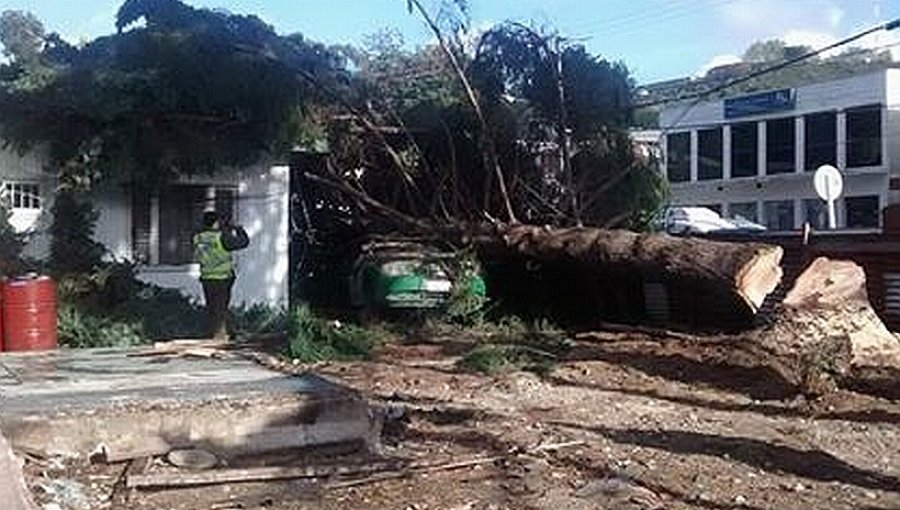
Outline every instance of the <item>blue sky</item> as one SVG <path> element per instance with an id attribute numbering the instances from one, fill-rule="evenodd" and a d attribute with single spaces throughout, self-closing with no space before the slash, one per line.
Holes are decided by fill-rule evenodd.
<path id="1" fill-rule="evenodd" d="M 779 37 L 791 42 L 820 47 L 883 20 L 900 17 L 900 0 L 470 0 L 472 28 L 479 29 L 504 20 L 530 21 L 559 30 L 563 35 L 578 38 L 594 53 L 609 59 L 624 61 L 641 83 L 693 75 L 713 64 L 732 62 L 755 40 Z M 361 42 L 365 36 L 383 28 L 396 28 L 412 46 L 426 43 L 432 38 L 420 20 L 406 12 L 406 0 L 186 0 L 191 6 L 222 7 L 237 13 L 258 15 L 284 33 L 300 32 L 308 37 L 325 42 Z M 0 0 L 0 9 L 23 9 L 35 13 L 50 30 L 57 31 L 73 42 L 113 32 L 115 12 L 123 0 Z M 900 56 L 900 31 L 868 38 L 863 44 L 878 47 L 890 45 L 896 59 Z"/>

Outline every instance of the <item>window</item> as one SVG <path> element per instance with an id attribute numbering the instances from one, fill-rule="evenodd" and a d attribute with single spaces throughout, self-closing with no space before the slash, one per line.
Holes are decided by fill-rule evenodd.
<path id="1" fill-rule="evenodd" d="M 793 118 L 784 118 L 766 121 L 766 174 L 771 175 L 795 172 L 795 122 Z"/>
<path id="2" fill-rule="evenodd" d="M 805 124 L 804 137 L 805 170 L 814 171 L 821 166 L 826 164 L 835 166 L 837 162 L 837 132 L 836 115 L 833 111 L 806 115 L 804 119 Z"/>
<path id="3" fill-rule="evenodd" d="M 708 209 L 714 212 L 720 216 L 722 215 L 722 205 L 720 204 L 706 204 L 699 206 Z"/>
<path id="4" fill-rule="evenodd" d="M 233 217 L 236 193 L 235 188 L 194 185 L 173 185 L 160 190 L 154 201 L 151 194 L 140 190 L 135 190 L 132 205 L 133 250 L 135 259 L 147 263 L 157 263 L 165 265 L 183 265 L 193 262 L 193 235 L 201 228 L 202 214 L 208 207 L 213 206 L 221 216 L 229 219 Z"/>
<path id="5" fill-rule="evenodd" d="M 41 210 L 41 204 L 40 186 L 36 183 L 12 182 L 5 182 L 2 188 L 2 197 L 5 204 L 12 209 L 29 210 Z"/>
<path id="6" fill-rule="evenodd" d="M 778 231 L 785 231 L 794 229 L 794 204 L 792 200 L 781 200 L 777 201 L 765 201 L 763 205 L 765 225 L 769 230 Z"/>
<path id="7" fill-rule="evenodd" d="M 881 164 L 881 109 L 877 106 L 849 109 L 846 114 L 847 132 L 847 167 L 855 167 L 876 166 Z"/>
<path id="8" fill-rule="evenodd" d="M 750 122 L 746 123 L 740 123 L 732 125 L 732 145 L 731 149 L 732 157 L 732 177 L 745 177 L 756 176 L 758 173 L 758 130 L 756 122 Z"/>
<path id="9" fill-rule="evenodd" d="M 846 224 L 847 228 L 878 228 L 879 224 L 879 215 L 880 211 L 879 198 L 876 194 L 871 196 L 847 197 L 844 201 Z"/>
<path id="10" fill-rule="evenodd" d="M 722 161 L 723 155 L 722 132 L 721 128 L 707 129 L 698 131 L 698 180 L 705 180 L 722 179 L 723 175 L 723 165 Z"/>
<path id="11" fill-rule="evenodd" d="M 668 135 L 666 147 L 667 151 L 666 168 L 669 182 L 684 182 L 690 180 L 691 160 L 691 137 L 690 132 L 682 132 Z"/>
<path id="12" fill-rule="evenodd" d="M 822 200 L 817 198 L 815 199 L 804 199 L 802 203 L 803 209 L 803 219 L 804 223 L 809 223 L 813 229 L 823 230 L 828 228 L 827 207 L 826 203 Z"/>
<path id="13" fill-rule="evenodd" d="M 730 218 L 741 218 L 748 221 L 758 222 L 757 202 L 744 202 L 742 203 L 733 203 L 728 206 Z"/>

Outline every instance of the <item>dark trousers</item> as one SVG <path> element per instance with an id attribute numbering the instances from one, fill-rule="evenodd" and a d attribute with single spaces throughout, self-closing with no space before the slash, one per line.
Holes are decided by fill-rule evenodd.
<path id="1" fill-rule="evenodd" d="M 207 320 L 207 325 L 210 336 L 217 339 L 227 339 L 226 320 L 231 298 L 231 292 L 234 282 L 234 278 L 230 278 L 223 280 L 201 280 L 205 300 Z"/>

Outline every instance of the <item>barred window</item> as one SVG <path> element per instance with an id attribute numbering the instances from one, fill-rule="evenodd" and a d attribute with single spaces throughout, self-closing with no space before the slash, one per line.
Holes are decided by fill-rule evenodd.
<path id="1" fill-rule="evenodd" d="M 3 202 L 12 209 L 41 210 L 41 204 L 40 185 L 36 183 L 14 182 L 7 182 L 3 184 L 2 193 Z"/>

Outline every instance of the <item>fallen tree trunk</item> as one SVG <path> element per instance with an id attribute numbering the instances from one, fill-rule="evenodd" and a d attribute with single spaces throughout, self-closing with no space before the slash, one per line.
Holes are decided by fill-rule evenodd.
<path id="1" fill-rule="evenodd" d="M 765 299 L 779 284 L 782 274 L 780 263 L 783 253 L 780 247 L 756 243 L 728 243 L 695 238 L 683 238 L 660 234 L 641 234 L 623 230 L 607 230 L 583 227 L 553 229 L 539 226 L 515 225 L 498 229 L 497 238 L 481 237 L 481 244 L 502 243 L 502 248 L 508 252 L 546 261 L 576 261 L 613 269 L 619 268 L 678 280 L 704 282 L 732 294 L 753 313 L 757 312 Z"/>

